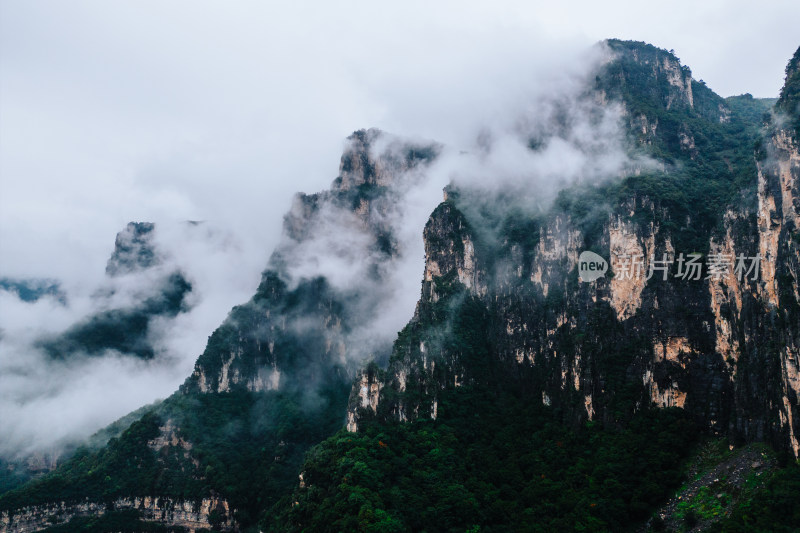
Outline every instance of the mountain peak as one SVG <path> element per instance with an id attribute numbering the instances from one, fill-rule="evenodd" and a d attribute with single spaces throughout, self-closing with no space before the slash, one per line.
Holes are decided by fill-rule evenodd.
<path id="1" fill-rule="evenodd" d="M 693 77 L 673 53 L 639 41 L 606 40 L 611 57 L 578 96 L 608 106 L 628 137 L 625 149 L 656 163 L 629 173 L 562 189 L 550 207 L 519 208 L 514 187 L 495 179 L 492 189 L 454 181 L 422 230 L 425 265 L 400 263 L 407 254 L 405 203 L 440 150 L 437 144 L 410 141 L 370 128 L 349 135 L 331 189 L 296 197 L 281 240 L 253 298 L 234 309 L 211 337 L 180 392 L 149 409 L 103 449 L 78 454 L 57 472 L 0 498 L 0 522 L 11 531 L 42 529 L 59 520 L 68 531 L 104 513 L 107 520 L 155 521 L 157 526 L 270 531 L 450 531 L 560 529 L 611 531 L 657 528 L 657 508 L 690 476 L 683 467 L 701 438 L 726 453 L 744 444 L 766 451 L 742 456 L 770 484 L 768 443 L 787 458 L 800 456 L 800 291 L 798 149 L 786 130 L 762 128 L 760 119 L 771 102 L 745 97 L 723 99 Z M 698 493 L 693 506 L 704 510 L 711 494 L 716 506 L 704 525 L 735 517 L 736 509 L 792 508 L 796 490 L 780 505 L 754 505 L 752 495 L 715 472 Z M 131 223 L 118 237 L 115 266 L 149 266 L 152 226 Z M 788 67 L 783 102 L 791 107 L 800 61 L 797 53 Z M 416 310 L 392 305 L 404 292 L 417 299 Z M 601 277 L 582 278 L 585 265 L 600 266 Z M 560 172 L 573 156 L 568 152 L 552 165 Z M 591 161 L 604 150 L 581 148 Z M 757 141 L 763 146 L 757 161 L 752 150 Z M 398 273 L 417 287 L 399 283 Z M 522 182 L 537 193 L 536 181 Z"/>
<path id="2" fill-rule="evenodd" d="M 386 133 L 376 128 L 357 130 L 348 137 L 346 147 L 340 161 L 339 175 L 332 184 L 332 191 L 345 191 L 365 186 L 387 187 L 393 185 L 398 176 L 422 163 L 432 160 L 439 152 L 438 146 L 432 143 L 415 143 Z"/>
<path id="3" fill-rule="evenodd" d="M 800 136 L 800 46 L 796 51 L 786 67 L 786 75 L 784 85 L 781 90 L 777 106 L 793 120 L 797 132 Z"/>
<path id="4" fill-rule="evenodd" d="M 129 222 L 125 228 L 117 234 L 115 242 L 115 249 L 106 266 L 106 275 L 115 276 L 131 273 L 135 271 L 146 269 L 158 263 L 158 259 L 152 241 L 155 224 L 148 222 Z"/>
<path id="5" fill-rule="evenodd" d="M 614 55 L 614 59 L 605 66 L 606 78 L 602 88 L 606 89 L 611 97 L 620 97 L 624 101 L 631 95 L 647 99 L 669 110 L 677 108 L 694 108 L 695 99 L 691 69 L 682 65 L 674 53 L 643 42 L 610 39 L 604 42 Z"/>

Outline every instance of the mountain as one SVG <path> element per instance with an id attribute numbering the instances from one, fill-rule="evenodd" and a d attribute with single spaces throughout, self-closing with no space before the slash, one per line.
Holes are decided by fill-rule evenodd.
<path id="1" fill-rule="evenodd" d="M 662 170 L 648 169 L 614 183 L 563 190 L 550 212 L 539 218 L 509 220 L 504 198 L 487 204 L 485 190 L 461 190 L 456 183 L 447 193 L 447 199 L 433 212 L 424 232 L 426 259 L 422 296 L 413 321 L 401 333 L 385 376 L 365 375 L 355 392 L 361 401 L 380 406 L 380 417 L 402 420 L 435 414 L 438 392 L 460 384 L 486 386 L 499 380 L 469 358 L 469 350 L 441 345 L 439 330 L 459 315 L 442 300 L 456 300 L 473 307 L 475 326 L 469 325 L 464 335 L 475 334 L 474 327 L 480 328 L 481 360 L 500 364 L 504 384 L 514 383 L 551 405 L 565 410 L 565 423 L 598 420 L 610 424 L 648 404 L 682 408 L 698 423 L 737 442 L 767 439 L 798 454 L 797 419 L 798 280 L 797 217 L 797 144 L 786 130 L 772 125 L 755 158 L 750 150 L 758 136 L 758 127 L 735 115 L 722 99 L 691 78 L 674 56 L 649 46 L 611 41 L 619 59 L 602 70 L 595 88 L 601 98 L 618 97 L 639 145 L 669 153 Z M 611 259 L 614 274 L 583 285 L 576 274 L 579 254 L 587 249 Z M 698 279 L 665 276 L 663 257 L 671 273 L 677 272 L 679 257 L 693 252 L 704 257 Z M 735 271 L 740 257 L 748 269 L 760 253 L 760 276 Z M 483 235 L 487 217 L 499 221 L 500 235 Z M 352 401 L 349 414 L 352 429 L 365 413 Z M 536 227 L 537 236 L 523 235 L 523 240 L 507 227 Z M 720 255 L 728 264 L 717 273 L 711 270 L 711 259 Z M 382 391 L 376 399 L 363 396 L 363 388 Z M 483 211 L 475 220 L 477 198 Z M 750 158 L 736 155 L 740 150 L 750 151 Z M 658 270 L 646 280 L 651 265 Z"/>
<path id="2" fill-rule="evenodd" d="M 740 446 L 765 440 L 787 457 L 797 458 L 799 305 L 798 278 L 798 142 L 777 113 L 761 131 L 761 116 L 771 102 L 759 102 L 747 95 L 723 100 L 694 79 L 672 54 L 642 43 L 609 41 L 616 58 L 597 73 L 591 97 L 620 103 L 636 150 L 656 158 L 656 162 L 620 180 L 564 189 L 549 212 L 526 216 L 511 210 L 502 190 L 490 201 L 491 189 L 452 184 L 424 229 L 426 260 L 421 298 L 414 317 L 398 337 L 387 369 L 372 365 L 361 372 L 350 395 L 347 430 L 358 435 L 338 434 L 312 450 L 279 530 L 355 530 L 371 523 L 378 530 L 624 530 L 647 519 L 680 478 L 680 466 L 694 439 L 710 435 Z M 579 258 L 584 250 L 610 259 L 613 274 L 582 284 L 578 276 Z M 698 274 L 679 277 L 682 256 L 699 260 Z M 740 260 L 748 270 L 760 263 L 760 274 L 737 270 Z M 724 494 L 741 489 L 734 484 L 716 489 Z"/>
<path id="3" fill-rule="evenodd" d="M 52 475 L 2 497 L 12 508 L 63 500 L 59 521 L 98 512 L 99 507 L 83 508 L 86 496 L 95 501 L 112 501 L 119 512 L 144 510 L 142 516 L 179 526 L 253 524 L 262 510 L 294 486 L 305 449 L 334 433 L 342 425 L 350 384 L 363 351 L 388 354 L 392 340 L 364 336 L 364 329 L 391 295 L 384 288 L 400 253 L 394 225 L 398 224 L 398 196 L 414 184 L 419 172 L 436 157 L 438 146 L 392 139 L 375 129 L 353 133 L 340 163 L 340 173 L 329 191 L 312 195 L 298 195 L 284 221 L 285 234 L 252 300 L 233 309 L 226 320 L 211 336 L 191 375 L 176 394 L 156 406 L 100 452 L 81 450 Z M 53 510 L 46 506 L 11 515 L 7 528 L 46 526 Z M 342 254 L 348 271 L 335 280 L 308 274 L 320 260 Z M 108 263 L 119 264 L 118 257 L 135 258 L 124 263 L 140 265 L 139 258 L 151 256 L 127 246 Z M 136 476 L 119 475 L 133 467 L 137 470 Z M 136 239 L 117 238 L 118 246 Z M 319 248 L 331 245 L 337 248 L 329 253 Z M 146 488 L 147 496 L 131 498 Z M 187 509 L 186 513 L 176 516 L 175 509 Z"/>
<path id="4" fill-rule="evenodd" d="M 25 302 L 34 302 L 44 297 L 50 296 L 63 303 L 66 297 L 63 292 L 58 281 L 47 279 L 20 279 L 4 277 L 0 279 L 0 290 L 10 293 Z"/>
<path id="5" fill-rule="evenodd" d="M 113 277 L 124 274 L 143 270 L 153 266 L 159 262 L 152 238 L 154 233 L 155 224 L 146 222 L 130 222 L 125 229 L 117 234 L 115 241 L 115 249 L 106 266 L 106 274 Z"/>
<path id="6" fill-rule="evenodd" d="M 550 119 L 517 133 L 532 155 L 572 139 L 590 163 L 602 160 L 605 150 L 580 137 L 616 116 L 624 134 L 625 163 L 600 177 L 565 183 L 552 202 L 539 201 L 546 192 L 528 183 L 453 178 L 424 228 L 425 263 L 419 299 L 412 317 L 396 337 L 379 334 L 383 315 L 397 297 L 389 288 L 406 252 L 401 235 L 404 199 L 446 155 L 441 145 L 408 141 L 371 129 L 352 134 L 330 190 L 297 197 L 284 220 L 284 235 L 251 301 L 235 308 L 214 333 L 181 390 L 142 415 L 99 450 L 81 449 L 52 473 L 0 497 L 2 531 L 211 530 L 274 531 L 613 531 L 641 529 L 790 530 L 800 522 L 795 500 L 800 493 L 798 466 L 800 307 L 799 172 L 796 91 L 798 53 L 791 60 L 780 99 L 720 98 L 671 53 L 644 43 L 612 40 L 602 44 L 605 56 L 574 100 L 555 102 Z M 153 259 L 142 247 L 150 230 L 130 226 L 114 263 L 147 268 Z M 582 282 L 591 262 L 606 275 Z"/>
<path id="7" fill-rule="evenodd" d="M 163 317 L 172 318 L 188 309 L 187 298 L 192 289 L 191 284 L 179 270 L 163 272 L 156 268 L 161 262 L 153 237 L 155 227 L 153 223 L 131 222 L 116 237 L 114 250 L 106 265 L 106 275 L 112 283 L 93 298 L 101 310 L 86 317 L 62 333 L 52 338 L 42 339 L 39 345 L 53 358 L 64 358 L 79 354 L 98 356 L 109 350 L 151 360 L 156 355 L 150 339 L 151 322 Z M 148 284 L 138 288 L 133 294 L 118 298 L 125 287 L 116 285 L 114 281 L 126 275 L 135 275 L 145 273 L 149 279 L 135 281 Z"/>
<path id="8" fill-rule="evenodd" d="M 107 263 L 106 276 L 100 290 L 91 296 L 92 311 L 61 332 L 40 336 L 34 342 L 34 348 L 41 349 L 51 360 L 66 361 L 86 356 L 98 358 L 111 354 L 148 360 L 156 359 L 157 355 L 153 340 L 153 324 L 186 312 L 190 306 L 188 300 L 193 286 L 178 269 L 159 269 L 164 253 L 154 241 L 155 225 L 151 223 L 132 222 L 116 235 L 114 250 Z M 16 487 L 33 477 L 37 477 L 54 469 L 75 449 L 76 443 L 70 441 L 51 446 L 39 446 L 34 450 L 7 455 L 9 447 L 4 441 L 0 457 L 0 493 Z M 2 278 L 0 282 L 0 290 L 6 290 L 23 302 L 31 303 L 49 296 L 66 308 L 69 302 L 68 294 L 57 280 L 19 279 Z M 23 397 L 16 397 L 10 390 L 8 404 L 35 401 L 37 394 L 43 395 L 49 392 L 23 390 Z M 11 374 L 25 373 L 24 366 L 12 367 Z M 119 429 L 113 429 L 108 435 L 119 433 Z M 92 440 L 105 444 L 101 437 Z"/>

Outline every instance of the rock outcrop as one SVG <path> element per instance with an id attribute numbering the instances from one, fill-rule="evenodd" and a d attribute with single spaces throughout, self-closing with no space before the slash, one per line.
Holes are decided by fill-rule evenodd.
<path id="1" fill-rule="evenodd" d="M 115 249 L 106 266 L 106 274 L 110 276 L 117 276 L 149 268 L 159 263 L 160 259 L 153 241 L 154 224 L 147 222 L 130 222 L 124 229 L 117 234 L 115 241 Z"/>
<path id="2" fill-rule="evenodd" d="M 329 190 L 314 194 L 298 194 L 284 220 L 284 236 L 273 255 L 255 296 L 249 303 L 234 308 L 225 324 L 214 333 L 204 354 L 199 357 L 192 375 L 183 387 L 184 392 L 221 393 L 239 388 L 255 392 L 278 390 L 288 382 L 316 383 L 326 374 L 355 375 L 357 361 L 370 354 L 356 354 L 358 346 L 348 342 L 348 333 L 381 303 L 382 292 L 373 288 L 382 283 L 398 252 L 394 225 L 398 221 L 399 198 L 416 183 L 424 169 L 437 155 L 438 147 L 407 142 L 374 129 L 357 131 L 349 137 L 340 163 L 339 174 Z"/>
<path id="3" fill-rule="evenodd" d="M 420 300 L 413 320 L 401 334 L 382 381 L 369 380 L 369 401 L 354 388 L 348 412 L 348 429 L 357 430 L 361 417 L 403 420 L 435 416 L 441 391 L 467 384 L 488 387 L 499 381 L 564 412 L 567 423 L 590 419 L 613 423 L 619 412 L 632 412 L 649 406 L 682 408 L 712 433 L 726 435 L 736 442 L 767 440 L 798 455 L 800 384 L 798 337 L 800 322 L 798 202 L 798 141 L 777 116 L 761 150 L 749 167 L 758 205 L 744 205 L 733 196 L 729 209 L 718 217 L 718 226 L 706 223 L 705 242 L 696 236 L 702 214 L 675 210 L 663 197 L 632 193 L 585 233 L 587 225 L 568 210 L 551 212 L 540 225 L 536 242 L 516 242 L 506 234 L 486 236 L 474 230 L 483 222 L 468 215 L 477 211 L 469 202 L 478 195 L 452 186 L 424 230 L 426 257 Z M 598 100 L 622 98 L 630 113 L 639 102 L 626 95 L 643 75 L 655 88 L 648 101 L 662 110 L 631 124 L 639 145 L 671 145 L 690 165 L 703 158 L 708 165 L 715 155 L 697 151 L 693 130 L 701 120 L 719 129 L 736 118 L 722 100 L 692 78 L 671 54 L 636 47 L 605 72 L 618 82 Z M 588 247 L 610 261 L 610 273 L 591 284 L 577 280 L 578 254 Z M 660 132 L 656 126 L 662 113 L 679 111 L 687 118 L 673 132 Z M 502 222 L 503 204 L 498 200 L 496 217 Z M 366 376 L 355 386 L 364 391 Z"/>
<path id="4" fill-rule="evenodd" d="M 218 498 L 205 498 L 197 502 L 184 501 L 157 497 L 145 496 L 143 497 L 121 498 L 109 503 L 86 502 L 78 504 L 70 504 L 62 502 L 47 505 L 26 507 L 10 513 L 6 511 L 0 513 L 0 533 L 18 533 L 41 530 L 57 525 L 67 524 L 75 518 L 90 517 L 98 517 L 117 511 L 136 511 L 140 521 L 152 522 L 169 527 L 183 528 L 190 533 L 200 530 L 232 531 L 236 530 L 236 525 L 232 518 L 232 511 L 226 501 Z"/>
<path id="5" fill-rule="evenodd" d="M 800 452 L 800 191 L 800 151 L 791 120 L 776 115 L 761 134 L 752 117 L 760 104 L 719 98 L 670 53 L 642 43 L 608 42 L 613 58 L 602 65 L 583 98 L 604 105 L 621 105 L 634 156 L 629 174 L 600 183 L 566 189 L 547 210 L 518 210 L 510 193 L 454 180 L 424 227 L 425 258 L 420 295 L 414 314 L 395 341 L 363 335 L 387 301 L 384 285 L 399 253 L 397 200 L 418 181 L 440 148 L 403 142 L 372 129 L 351 135 L 330 191 L 296 197 L 284 221 L 284 235 L 251 301 L 236 307 L 214 333 L 181 390 L 100 451 L 77 458 L 69 473 L 114 496 L 75 502 L 50 478 L 53 498 L 19 503 L 19 493 L 0 501 L 4 531 L 30 531 L 70 519 L 136 510 L 138 519 L 187 529 L 254 527 L 290 483 L 296 483 L 304 451 L 345 424 L 352 433 L 375 424 L 442 418 L 450 393 L 512 391 L 501 397 L 539 403 L 575 428 L 589 420 L 616 427 L 646 409 L 678 408 L 709 432 L 736 442 L 767 441 L 797 456 Z M 147 267 L 147 228 L 128 228 L 114 271 L 129 263 Z M 578 278 L 579 256 L 587 250 L 609 262 L 607 274 L 589 283 Z M 192 494 L 194 499 L 154 496 L 152 491 L 119 489 L 118 476 L 142 475 L 141 485 Z M 732 161 L 729 144 L 747 154 Z M 758 138 L 763 141 L 751 159 L 749 152 Z M 744 115 L 735 105 L 753 107 Z M 101 471 L 110 464 L 122 471 Z M 300 474 L 301 487 L 312 483 Z"/>

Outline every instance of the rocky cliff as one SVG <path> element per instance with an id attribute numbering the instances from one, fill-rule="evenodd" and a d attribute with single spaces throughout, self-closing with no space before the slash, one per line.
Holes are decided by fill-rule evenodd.
<path id="1" fill-rule="evenodd" d="M 116 521 L 120 512 L 135 511 L 130 519 L 192 529 L 216 526 L 225 528 L 250 527 L 263 509 L 273 504 L 294 483 L 305 449 L 337 430 L 343 420 L 349 386 L 357 368 L 366 357 L 387 357 L 392 338 L 366 334 L 389 294 L 383 287 L 404 251 L 395 234 L 402 221 L 402 197 L 421 180 L 424 170 L 438 155 L 438 145 L 409 142 L 374 130 L 359 130 L 347 139 L 338 175 L 329 190 L 312 195 L 298 194 L 284 221 L 284 235 L 252 300 L 233 309 L 224 323 L 212 334 L 191 375 L 172 397 L 138 415 L 140 419 L 98 452 L 81 449 L 56 473 L 3 498 L 4 531 L 38 530 L 55 523 L 75 528 L 90 516 Z M 153 225 L 131 223 L 119 236 L 108 270 L 111 277 L 159 267 L 159 256 L 152 244 Z"/>
<path id="2" fill-rule="evenodd" d="M 386 296 L 381 288 L 399 253 L 395 235 L 400 197 L 419 180 L 419 174 L 436 156 L 439 147 L 407 142 L 372 129 L 358 131 L 348 138 L 337 177 L 328 191 L 310 195 L 298 194 L 284 220 L 284 237 L 274 253 L 255 296 L 250 302 L 233 310 L 228 320 L 211 336 L 207 349 L 198 359 L 193 374 L 182 388 L 184 392 L 227 392 L 237 386 L 252 391 L 278 390 L 282 386 L 313 389 L 318 382 L 333 374 L 347 380 L 364 358 L 389 351 L 391 339 L 369 346 L 349 341 L 356 329 L 366 329 Z"/>
<path id="3" fill-rule="evenodd" d="M 39 344 L 50 356 L 61 359 L 83 355 L 101 356 L 110 351 L 124 355 L 130 355 L 144 359 L 152 359 L 158 355 L 151 336 L 154 321 L 173 318 L 189 309 L 192 285 L 183 272 L 163 264 L 163 254 L 154 241 L 155 225 L 151 223 L 132 222 L 116 235 L 114 250 L 106 265 L 106 282 L 92 298 L 95 311 L 77 322 L 59 334 L 41 340 Z M 131 280 L 120 282 L 119 277 L 132 276 Z M 137 286 L 131 290 L 134 281 Z"/>
<path id="4" fill-rule="evenodd" d="M 146 496 L 133 498 L 120 498 L 108 503 L 89 502 L 77 504 L 69 504 L 62 502 L 39 506 L 32 506 L 0 514 L 0 531 L 38 531 L 65 524 L 75 524 L 74 520 L 89 517 L 102 519 L 121 514 L 127 521 L 133 519 L 139 522 L 140 527 L 151 527 L 155 524 L 190 533 L 200 530 L 233 531 L 234 527 L 231 518 L 231 510 L 226 501 L 215 498 L 206 498 L 196 502 L 175 500 L 164 498 Z"/>
<path id="5" fill-rule="evenodd" d="M 115 241 L 115 249 L 106 266 L 106 275 L 114 276 L 149 268 L 157 264 L 159 260 L 154 243 L 152 241 L 155 224 L 146 222 L 130 222 L 124 229 L 117 234 Z"/>
<path id="6" fill-rule="evenodd" d="M 212 335 L 181 390 L 143 415 L 100 450 L 80 450 L 54 473 L 0 498 L 4 531 L 36 530 L 55 523 L 76 528 L 82 519 L 135 511 L 129 520 L 189 528 L 302 530 L 316 523 L 330 529 L 419 530 L 381 509 L 406 505 L 410 493 L 435 494 L 435 501 L 414 503 L 462 531 L 475 525 L 500 523 L 509 517 L 533 523 L 537 501 L 559 516 L 586 509 L 586 530 L 612 530 L 630 510 L 640 522 L 680 479 L 680 463 L 698 426 L 711 437 L 727 437 L 735 444 L 763 440 L 796 457 L 798 453 L 800 278 L 798 178 L 800 162 L 790 89 L 785 89 L 777 105 L 745 95 L 723 99 L 694 78 L 673 54 L 646 44 L 611 40 L 603 45 L 608 54 L 574 104 L 619 110 L 630 162 L 622 174 L 566 185 L 553 201 L 481 182 L 454 179 L 423 229 L 425 256 L 420 295 L 414 314 L 396 338 L 371 334 L 394 294 L 385 289 L 404 252 L 399 236 L 404 195 L 422 181 L 442 147 L 401 140 L 375 130 L 360 130 L 349 137 L 331 190 L 296 197 L 284 221 L 284 234 L 252 299 L 235 309 Z M 120 239 L 120 260 L 148 268 L 147 229 L 133 226 Z M 586 283 L 578 276 L 584 251 L 592 251 L 609 264 L 604 276 Z M 613 510 L 594 507 L 602 495 L 628 493 L 637 493 Z M 444 467 L 455 477 L 490 467 L 486 479 L 452 482 L 435 469 Z M 547 143 L 540 131 L 522 143 L 535 153 Z M 550 479 L 555 472 L 581 500 L 569 502 L 570 492 Z M 319 517 L 350 512 L 337 527 Z M 645 485 L 620 484 L 622 469 Z M 648 463 L 638 466 L 637 453 L 646 447 Z M 514 468 L 499 468 L 500 457 L 513 459 Z M 589 468 L 597 442 L 599 466 Z M 789 65 L 787 87 L 798 69 Z M 557 420 L 557 430 L 537 421 Z"/>
<path id="7" fill-rule="evenodd" d="M 626 177 L 624 187 L 601 186 L 602 195 L 577 190 L 563 194 L 554 208 L 539 221 L 527 243 L 503 232 L 489 240 L 479 232 L 483 221 L 471 219 L 473 197 L 485 197 L 455 183 L 424 229 L 426 260 L 421 296 L 415 317 L 400 337 L 386 372 L 364 371 L 352 389 L 347 428 L 356 432 L 360 419 L 436 418 L 440 392 L 467 384 L 485 387 L 498 380 L 564 412 L 565 421 L 598 420 L 611 425 L 647 406 L 682 408 L 712 433 L 729 436 L 735 442 L 767 440 L 798 455 L 798 288 L 798 142 L 792 131 L 780 126 L 786 119 L 776 112 L 758 152 L 748 154 L 749 161 L 727 164 L 727 175 L 709 175 L 727 155 L 707 141 L 699 148 L 700 135 L 733 136 L 727 125 L 741 121 L 725 101 L 694 80 L 670 53 L 647 47 L 610 42 L 618 58 L 603 67 L 592 97 L 599 101 L 622 100 L 636 149 L 652 149 L 664 172 Z M 588 284 L 578 281 L 578 258 L 583 250 L 593 250 L 611 262 L 608 275 Z M 671 186 L 698 188 L 695 208 L 673 202 Z M 587 199 L 608 206 L 588 224 L 578 206 Z M 719 183 L 733 188 L 743 183 L 743 193 L 716 197 Z M 707 209 L 714 201 L 728 204 L 718 217 Z M 507 205 L 497 199 L 495 216 L 501 219 Z M 662 180 L 658 188 L 651 187 L 652 179 Z M 738 181 L 748 172 L 750 183 Z M 607 197 L 619 199 L 609 207 Z"/>

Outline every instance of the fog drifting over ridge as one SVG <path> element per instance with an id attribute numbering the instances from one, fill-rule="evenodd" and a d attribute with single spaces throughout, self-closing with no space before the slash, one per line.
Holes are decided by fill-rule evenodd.
<path id="1" fill-rule="evenodd" d="M 209 334 L 217 327 L 232 306 L 247 301 L 254 289 L 243 274 L 267 266 L 261 252 L 253 254 L 233 229 L 216 229 L 213 224 L 157 223 L 152 237 L 157 250 L 163 254 L 161 265 L 136 274 L 65 284 L 66 305 L 47 297 L 32 303 L 14 301 L 8 293 L 1 294 L 5 304 L 0 316 L 5 332 L 0 344 L 0 368 L 3 378 L 0 408 L 9 430 L 0 444 L 0 453 L 8 455 L 46 450 L 87 435 L 135 408 L 171 394 L 189 373 Z M 444 144 L 431 166 L 406 173 L 393 187 L 398 206 L 386 213 L 398 244 L 398 255 L 389 265 L 382 289 L 376 286 L 379 314 L 365 318 L 353 337 L 365 347 L 387 346 L 414 313 L 423 266 L 422 229 L 430 213 L 441 200 L 443 187 L 453 180 L 465 185 L 497 190 L 511 186 L 534 189 L 541 203 L 546 203 L 563 183 L 617 176 L 627 164 L 617 108 L 605 108 L 593 123 L 584 103 L 578 101 L 590 73 L 609 56 L 605 47 L 593 47 L 572 58 L 569 68 L 542 65 L 538 71 L 548 83 L 530 87 L 526 102 L 510 102 L 505 113 L 488 120 L 477 116 L 471 132 L 472 142 L 461 147 Z M 94 312 L 133 305 L 161 275 L 174 270 L 182 272 L 193 286 L 188 303 L 191 309 L 172 318 L 159 319 L 152 341 L 158 354 L 150 363 L 111 351 L 99 357 L 76 356 L 64 361 L 50 361 L 37 345 L 37 339 L 48 333 L 55 334 Z M 370 241 L 359 237 L 351 220 L 352 212 L 324 211 L 312 240 L 302 245 L 288 267 L 295 277 L 325 276 L 337 289 L 348 289 L 361 282 L 364 269 L 351 264 L 356 257 L 368 258 Z M 547 122 L 556 108 L 572 117 L 567 129 L 556 135 L 547 131 Z M 543 149 L 535 152 L 527 148 L 531 127 L 544 129 Z M 348 355 L 359 360 L 369 355 L 366 349 Z M 337 159 L 331 160 L 329 176 L 336 174 Z M 114 292 L 108 299 L 96 298 L 101 291 Z M 603 146 L 599 152 L 591 143 Z M 408 142 L 420 143 L 417 137 Z"/>
<path id="2" fill-rule="evenodd" d="M 601 24 L 589 35 L 580 19 L 571 30 L 553 23 L 560 12 L 521 11 L 514 3 L 490 12 L 459 4 L 380 9 L 353 2 L 346 7 L 278 8 L 251 3 L 229 9 L 202 2 L 148 3 L 105 3 L 5 2 L 0 22 L 0 275 L 61 279 L 69 298 L 67 307 L 49 299 L 26 305 L 0 292 L 0 366 L 7 384 L 0 391 L 0 419 L 17 421 L 0 452 L 49 446 L 66 437 L 83 436 L 143 404 L 171 393 L 190 371 L 208 336 L 233 306 L 249 299 L 280 235 L 281 220 L 295 191 L 314 192 L 328 187 L 336 172 L 344 137 L 357 128 L 375 126 L 392 133 L 444 142 L 447 149 L 424 183 L 407 195 L 404 219 L 397 224 L 406 251 L 395 273 L 395 306 L 378 320 L 382 333 L 391 336 L 409 318 L 418 295 L 422 266 L 421 228 L 449 180 L 527 180 L 535 167 L 541 176 L 576 175 L 584 172 L 569 141 L 558 140 L 537 157 L 527 152 L 517 136 L 520 119 L 529 116 L 534 125 L 549 97 L 574 91 L 576 78 L 597 60 L 586 51 L 600 38 L 615 36 L 656 41 L 656 45 L 670 47 L 716 90 L 714 82 L 679 44 L 657 36 L 621 34 L 617 22 Z M 131 219 L 157 223 L 159 241 L 195 285 L 193 310 L 172 320 L 160 346 L 170 355 L 153 365 L 114 355 L 49 366 L 29 345 L 42 332 L 59 331 L 92 311 L 91 296 L 103 281 L 103 271 L 116 233 Z M 183 220 L 208 220 L 214 235 L 186 235 Z M 625 159 L 612 150 L 600 173 L 614 173 Z M 778 64 L 773 85 L 778 88 L 786 52 L 762 53 Z M 710 10 L 698 13 L 692 27 L 719 15 Z M 490 147 L 482 151 L 474 140 L 489 131 Z M 632 11 L 643 29 L 648 16 Z M 769 20 L 771 7 L 751 21 Z M 597 132 L 591 128 L 581 133 L 591 140 Z"/>
<path id="3" fill-rule="evenodd" d="M 0 290 L 0 415 L 5 429 L 0 436 L 0 457 L 8 458 L 33 452 L 50 452 L 87 436 L 129 412 L 172 393 L 190 373 L 196 356 L 202 351 L 209 333 L 220 324 L 220 308 L 225 313 L 234 305 L 246 300 L 252 293 L 249 283 L 239 282 L 230 264 L 246 265 L 245 250 L 232 234 L 218 231 L 206 224 L 168 224 L 153 231 L 155 247 L 166 251 L 160 264 L 144 270 L 111 277 L 101 276 L 93 283 L 62 286 L 63 297 L 48 295 L 32 302 L 21 301 L 11 292 Z M 134 309 L 149 298 L 160 298 L 165 282 L 173 272 L 180 272 L 193 286 L 184 299 L 184 311 L 177 314 L 154 315 L 149 324 L 146 340 L 154 349 L 154 357 L 148 360 L 112 349 L 89 352 L 71 349 L 57 350 L 65 341 L 64 333 L 108 311 Z M 42 342 L 49 342 L 56 348 L 54 353 Z M 113 248 L 113 240 L 109 245 L 109 256 Z"/>
<path id="4" fill-rule="evenodd" d="M 0 271 L 5 275 L 95 279 L 102 270 L 109 240 L 130 220 L 224 220 L 265 259 L 279 237 L 280 221 L 294 191 L 317 191 L 329 185 L 344 137 L 363 126 L 457 145 L 469 142 L 477 122 L 504 115 L 534 87 L 549 82 L 540 75 L 542 65 L 568 64 L 578 52 L 607 37 L 638 39 L 671 49 L 718 93 L 725 95 L 749 91 L 758 96 L 777 96 L 786 59 L 795 51 L 793 21 L 800 18 L 800 5 L 786 0 L 752 10 L 743 2 L 675 2 L 658 10 L 621 2 L 536 6 L 521 2 L 502 2 L 491 5 L 448 2 L 387 7 L 361 2 L 280 7 L 245 1 L 233 7 L 209 2 L 60 2 L 11 0 L 0 5 Z M 747 9 L 747 32 L 736 13 Z"/>

